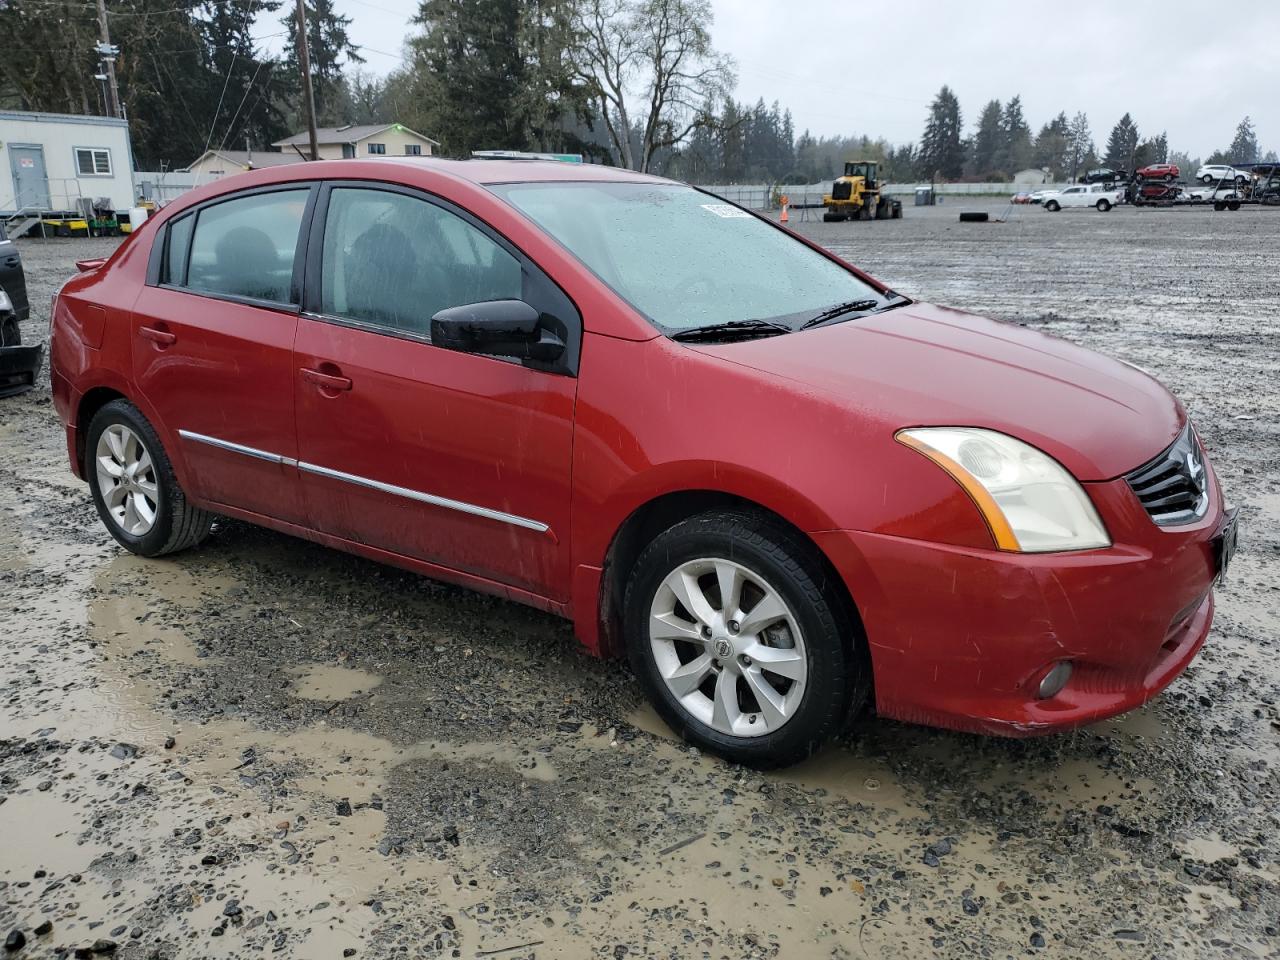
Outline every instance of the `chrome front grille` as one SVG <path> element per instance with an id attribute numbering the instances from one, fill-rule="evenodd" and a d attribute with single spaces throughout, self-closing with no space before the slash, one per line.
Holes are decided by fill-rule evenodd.
<path id="1" fill-rule="evenodd" d="M 1207 468 L 1202 450 L 1189 422 L 1176 440 L 1157 457 L 1128 474 L 1125 479 L 1153 521 L 1160 525 L 1173 525 L 1191 522 L 1203 516 L 1209 500 Z"/>

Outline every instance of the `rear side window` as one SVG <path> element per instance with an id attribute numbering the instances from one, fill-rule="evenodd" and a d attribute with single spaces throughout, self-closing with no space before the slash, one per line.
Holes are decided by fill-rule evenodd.
<path id="1" fill-rule="evenodd" d="M 300 230 L 310 188 L 249 195 L 203 208 L 196 215 L 185 284 L 190 290 L 228 296 L 243 297 L 283 304 L 297 303 L 290 290 Z"/>
<path id="2" fill-rule="evenodd" d="M 321 312 L 427 337 L 431 318 L 440 309 L 488 300 L 522 298 L 523 272 L 518 260 L 482 232 L 454 214 L 430 202 L 402 194 L 373 189 L 335 188 L 331 193 L 326 218 L 321 269 Z"/>
<path id="3" fill-rule="evenodd" d="M 162 283 L 179 286 L 185 285 L 188 252 L 190 248 L 192 229 L 196 220 L 194 215 L 187 215 L 172 222 L 168 228 L 166 253 L 161 278 Z"/>

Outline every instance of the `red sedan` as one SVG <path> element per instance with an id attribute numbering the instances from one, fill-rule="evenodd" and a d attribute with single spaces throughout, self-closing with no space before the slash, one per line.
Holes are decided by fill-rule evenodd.
<path id="1" fill-rule="evenodd" d="M 1138 369 L 1027 329 L 908 299 L 782 227 L 690 187 L 621 170 L 536 162 L 385 159 L 286 165 L 222 180 L 175 201 L 104 261 L 86 262 L 54 302 L 51 377 L 73 471 L 87 482 L 107 530 L 128 550 L 154 557 L 200 544 L 217 515 L 235 517 L 564 615 L 592 653 L 627 656 L 661 715 L 692 742 L 743 763 L 779 764 L 805 757 L 866 703 L 886 717 L 1016 736 L 1074 727 L 1142 705 L 1180 673 L 1204 642 L 1213 612 L 1212 587 L 1234 545 L 1234 520 L 1183 407 Z"/>

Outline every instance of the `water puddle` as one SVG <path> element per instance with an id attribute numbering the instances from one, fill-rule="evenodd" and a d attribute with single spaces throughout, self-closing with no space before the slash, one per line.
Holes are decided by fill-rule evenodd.
<path id="1" fill-rule="evenodd" d="M 290 672 L 297 676 L 293 694 L 300 699 L 328 702 L 340 702 L 374 690 L 382 683 L 382 677 L 362 670 L 331 664 L 314 664 L 292 668 Z"/>

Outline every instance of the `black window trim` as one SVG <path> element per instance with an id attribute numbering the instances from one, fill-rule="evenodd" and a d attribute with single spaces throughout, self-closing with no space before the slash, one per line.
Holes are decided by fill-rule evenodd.
<path id="1" fill-rule="evenodd" d="M 153 243 L 147 271 L 146 285 L 194 296 L 271 310 L 296 316 L 302 312 L 304 275 L 313 216 L 322 182 L 316 180 L 282 182 L 221 195 L 184 210 L 164 223 L 163 232 Z M 308 194 L 300 223 L 290 284 L 290 299 L 298 301 L 285 304 L 265 299 L 193 289 L 187 286 L 161 282 L 162 271 L 167 257 L 170 235 L 170 226 L 188 216 L 196 216 L 204 210 L 222 203 L 259 195 L 306 190 Z M 184 267 L 184 282 L 188 276 L 191 252 L 199 219 L 194 224 Z"/>
<path id="2" fill-rule="evenodd" d="M 566 350 L 561 360 L 553 365 L 483 354 L 470 354 L 500 362 L 521 365 L 531 369 L 577 377 L 584 327 L 580 308 L 569 294 L 526 253 L 499 231 L 464 208 L 438 195 L 422 189 L 380 180 L 331 180 L 320 184 L 310 222 L 306 264 L 303 282 L 301 316 L 311 320 L 342 326 L 368 333 L 435 347 L 428 335 L 360 320 L 323 313 L 321 306 L 321 283 L 324 234 L 330 197 L 334 189 L 361 189 L 399 194 L 429 203 L 460 218 L 496 244 L 514 258 L 529 277 L 556 291 L 572 311 L 572 315 L 556 317 L 565 327 Z"/>

